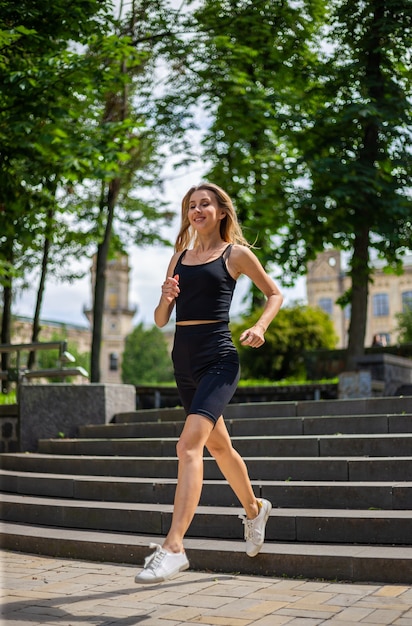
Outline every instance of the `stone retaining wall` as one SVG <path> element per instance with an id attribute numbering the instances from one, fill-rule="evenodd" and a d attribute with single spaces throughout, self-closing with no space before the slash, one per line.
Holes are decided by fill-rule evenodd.
<path id="1" fill-rule="evenodd" d="M 88 424 L 102 424 L 109 423 L 115 414 L 120 412 L 134 410 L 135 406 L 135 389 L 133 385 L 111 384 L 97 384 L 77 385 L 62 383 L 53 383 L 43 385 L 25 384 L 21 385 L 19 397 L 20 407 L 20 451 L 36 451 L 38 439 L 65 437 L 71 438 L 77 435 L 78 426 Z"/>
<path id="2" fill-rule="evenodd" d="M 18 412 L 18 408 L 17 404 L 13 404 L 9 405 L 4 405 L 0 406 L 0 452 L 15 452 L 19 450 L 19 433 L 18 429 L 19 425 Z"/>

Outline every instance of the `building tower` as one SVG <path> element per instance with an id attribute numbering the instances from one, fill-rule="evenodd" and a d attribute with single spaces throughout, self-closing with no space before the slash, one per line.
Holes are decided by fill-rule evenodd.
<path id="1" fill-rule="evenodd" d="M 101 382 L 108 383 L 121 383 L 121 366 L 124 349 L 125 339 L 132 329 L 132 321 L 137 309 L 129 306 L 129 276 L 130 268 L 127 254 L 118 254 L 114 259 L 108 260 L 106 271 L 106 284 L 103 316 L 102 339 L 100 358 L 100 364 Z M 91 270 L 92 295 L 94 290 L 96 271 L 96 255 L 94 255 Z M 92 309 L 84 310 L 89 322 L 92 322 L 93 313 Z"/>
<path id="2" fill-rule="evenodd" d="M 308 304 L 313 307 L 318 307 L 328 314 L 332 320 L 338 337 L 338 347 L 346 347 L 346 339 L 348 322 L 340 306 L 336 304 L 337 299 L 347 290 L 348 282 L 341 267 L 341 258 L 339 250 L 329 249 L 319 254 L 314 261 L 308 262 L 306 283 Z"/>

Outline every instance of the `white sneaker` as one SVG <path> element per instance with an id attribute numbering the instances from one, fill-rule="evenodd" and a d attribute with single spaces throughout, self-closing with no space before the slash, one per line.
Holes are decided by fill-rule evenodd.
<path id="1" fill-rule="evenodd" d="M 258 516 L 253 519 L 247 519 L 246 516 L 240 515 L 238 516 L 242 520 L 245 527 L 244 531 L 244 535 L 246 542 L 246 552 L 248 556 L 253 557 L 257 555 L 261 549 L 263 545 L 265 537 L 265 527 L 273 505 L 268 500 L 262 499 L 258 499 L 258 503 L 260 510 Z"/>
<path id="2" fill-rule="evenodd" d="M 159 544 L 151 543 L 149 548 L 155 548 L 155 552 L 148 556 L 145 560 L 144 567 L 140 573 L 136 575 L 135 582 L 144 584 L 157 583 L 162 582 L 189 568 L 189 562 L 185 553 L 171 553 L 166 551 Z"/>

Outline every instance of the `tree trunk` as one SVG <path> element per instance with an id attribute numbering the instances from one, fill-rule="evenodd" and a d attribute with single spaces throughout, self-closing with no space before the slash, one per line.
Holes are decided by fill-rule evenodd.
<path id="1" fill-rule="evenodd" d="M 36 304 L 32 327 L 32 334 L 31 339 L 32 343 L 37 342 L 39 338 L 40 330 L 40 317 L 41 311 L 45 288 L 52 236 L 52 223 L 54 216 L 54 209 L 48 209 L 46 219 L 47 220 L 46 229 L 43 247 L 43 254 L 42 259 L 40 280 L 37 292 Z M 33 351 L 29 353 L 27 365 L 27 369 L 32 369 L 35 363 L 36 353 Z"/>
<path id="2" fill-rule="evenodd" d="M 100 382 L 101 375 L 100 368 L 100 360 L 105 294 L 107 260 L 109 252 L 115 206 L 121 187 L 121 180 L 118 176 L 109 183 L 106 201 L 103 191 L 100 210 L 101 214 L 106 210 L 107 216 L 104 237 L 97 249 L 95 283 L 93 305 L 93 321 L 90 373 L 90 381 L 95 383 Z M 128 94 L 127 85 L 125 82 L 120 96 L 116 97 L 107 96 L 104 119 L 106 123 L 111 121 L 126 120 L 128 104 Z M 122 74 L 127 74 L 127 63 L 123 60 L 120 70 Z M 133 16 L 135 7 L 133 3 Z"/>
<path id="3" fill-rule="evenodd" d="M 93 321 L 90 375 L 90 382 L 95 383 L 100 382 L 101 373 L 100 370 L 100 359 L 105 293 L 105 285 L 107 261 L 110 245 L 115 204 L 120 190 L 120 179 L 116 178 L 109 185 L 106 205 L 107 217 L 104 236 L 102 242 L 98 245 L 97 252 L 95 282 L 93 304 Z"/>
<path id="4" fill-rule="evenodd" d="M 364 346 L 367 318 L 367 310 L 370 274 L 369 265 L 369 252 L 370 236 L 369 225 L 374 222 L 371 216 L 378 209 L 379 203 L 374 186 L 370 182 L 356 209 L 358 228 L 355 232 L 355 236 L 351 266 L 352 294 L 352 307 L 346 363 L 346 368 L 351 371 L 357 368 L 358 358 L 364 354 Z M 369 46 L 365 70 L 365 83 L 369 97 L 372 103 L 381 103 L 384 99 L 384 79 L 382 73 L 382 57 L 380 45 L 378 25 L 382 23 L 384 16 L 384 3 L 380 1 L 374 5 L 374 13 L 369 32 Z M 363 143 L 359 156 L 359 161 L 363 167 L 364 171 L 376 171 L 376 163 L 379 159 L 379 127 L 380 121 L 378 116 L 372 115 L 365 125 Z"/>
<path id="5" fill-rule="evenodd" d="M 1 343 L 11 343 L 11 328 L 12 318 L 11 314 L 12 298 L 12 277 L 11 273 L 6 273 L 2 280 L 3 284 L 3 309 L 1 331 Z M 12 241 L 7 240 L 3 250 L 3 254 L 5 259 L 10 265 L 12 267 L 14 258 Z M 1 353 L 1 371 L 7 371 L 10 363 L 10 354 L 6 353 Z M 8 393 L 10 388 L 10 383 L 6 380 L 2 380 L 1 387 L 3 393 Z"/>
<path id="6" fill-rule="evenodd" d="M 12 293 L 12 280 L 10 276 L 8 280 L 8 284 L 3 287 L 3 309 L 1 333 L 1 343 L 11 343 L 11 315 Z M 8 353 L 2 353 L 1 358 L 1 367 L 2 371 L 7 371 L 9 366 L 10 356 Z M 8 393 L 10 386 L 9 381 L 3 379 L 1 387 L 3 393 Z"/>
<path id="7" fill-rule="evenodd" d="M 364 342 L 366 329 L 368 300 L 369 277 L 370 273 L 369 268 L 369 232 L 367 228 L 356 234 L 354 243 L 350 274 L 352 285 L 351 314 L 347 352 L 346 359 L 346 370 L 351 371 L 357 369 L 358 358 L 364 354 Z"/>

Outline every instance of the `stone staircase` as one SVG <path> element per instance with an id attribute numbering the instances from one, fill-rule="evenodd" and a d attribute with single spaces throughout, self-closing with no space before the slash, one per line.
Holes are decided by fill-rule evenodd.
<path id="1" fill-rule="evenodd" d="M 267 540 L 260 555 L 252 559 L 244 554 L 243 526 L 238 516 L 242 509 L 211 458 L 205 455 L 205 481 L 199 508 L 187 535 L 185 543 L 192 568 L 217 572 L 239 572 L 246 574 L 399 583 L 412 583 L 412 396 L 351 400 L 331 400 L 228 405 L 226 422 L 234 444 L 246 461 L 256 494 L 271 500 L 274 506 L 267 527 Z M 183 424 L 182 409 L 155 409 L 117 415 L 113 424 L 80 427 L 78 439 L 40 440 L 37 453 L 7 453 L 1 455 L 0 486 L 2 493 L 1 545 L 7 549 L 66 557 L 140 564 L 149 552 L 148 542 L 160 543 L 170 525 L 177 470 L 175 445 Z"/>

